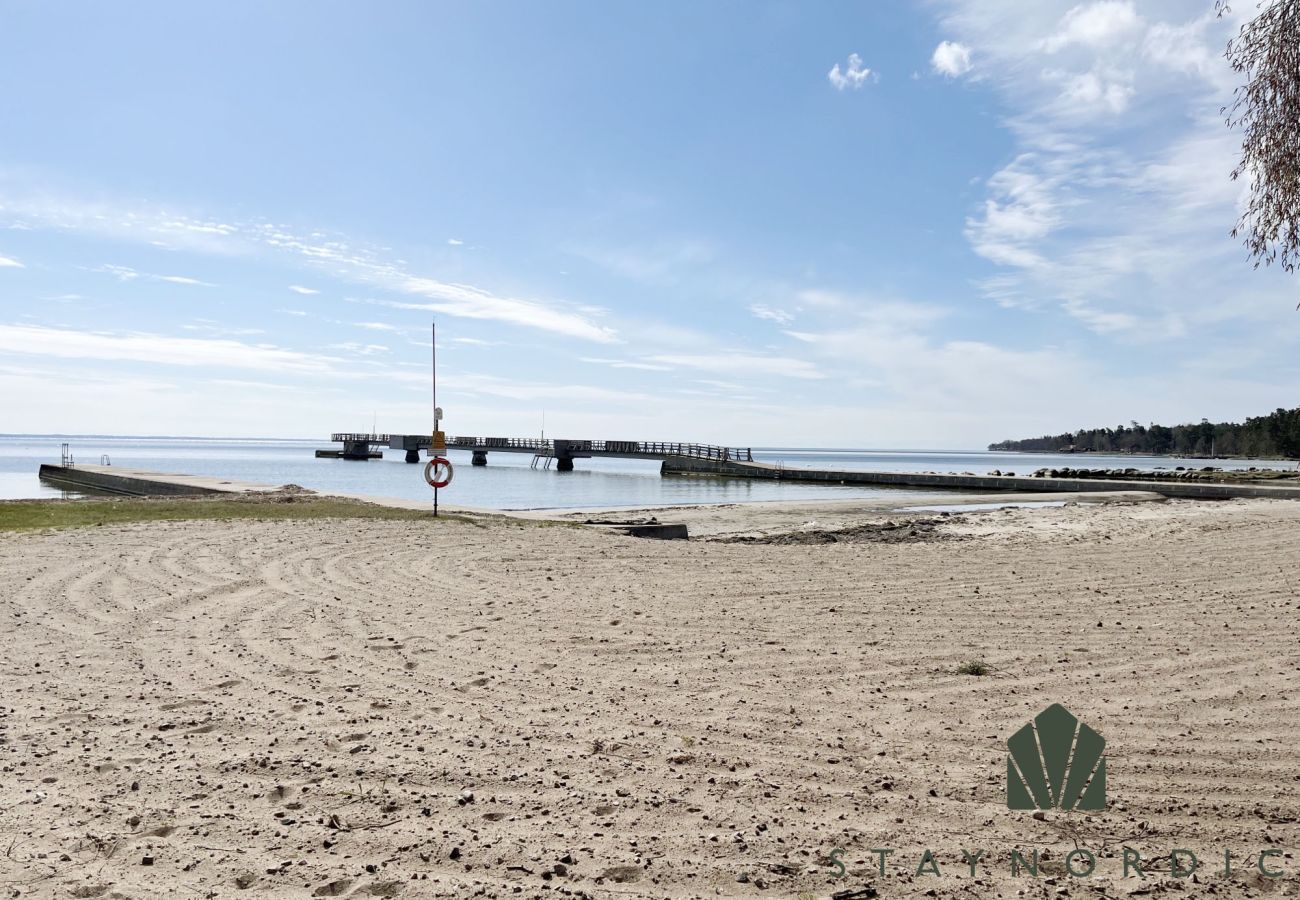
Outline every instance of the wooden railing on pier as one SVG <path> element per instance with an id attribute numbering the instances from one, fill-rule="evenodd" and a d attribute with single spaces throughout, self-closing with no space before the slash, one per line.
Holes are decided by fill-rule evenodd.
<path id="1" fill-rule="evenodd" d="M 699 443 L 626 441 L 622 440 L 582 440 L 465 436 L 447 436 L 447 447 L 484 451 L 500 450 L 562 456 L 595 453 L 605 455 L 619 455 L 664 458 L 675 456 L 697 459 L 733 462 L 748 462 L 753 460 L 751 448 L 731 447 Z M 431 442 L 430 435 L 396 435 L 384 433 L 333 433 L 331 441 L 359 448 L 368 445 L 405 448 L 409 450 L 427 448 Z"/>
<path id="2" fill-rule="evenodd" d="M 669 442 L 647 442 L 612 440 L 562 440 L 558 441 L 564 451 L 572 453 L 594 452 L 599 453 L 656 456 L 678 456 L 725 461 L 752 461 L 752 449 L 693 443 Z M 530 451 L 540 453 L 556 453 L 557 441 L 548 439 L 461 436 L 447 438 L 448 447 L 467 449 Z"/>

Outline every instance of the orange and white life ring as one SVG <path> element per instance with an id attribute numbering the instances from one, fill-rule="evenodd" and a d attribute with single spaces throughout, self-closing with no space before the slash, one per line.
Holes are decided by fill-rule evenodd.
<path id="1" fill-rule="evenodd" d="M 429 485 L 434 488 L 445 488 L 451 483 L 453 476 L 453 467 L 448 459 L 439 456 L 429 459 L 424 469 L 424 478 Z"/>

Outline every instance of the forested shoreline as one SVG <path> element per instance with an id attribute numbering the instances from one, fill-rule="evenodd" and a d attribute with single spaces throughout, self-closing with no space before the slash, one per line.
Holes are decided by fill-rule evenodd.
<path id="1" fill-rule="evenodd" d="M 1111 428 L 1082 429 L 1076 432 L 1019 440 L 1006 440 L 988 445 L 990 450 L 1029 452 L 1087 452 L 1156 455 L 1257 457 L 1262 458 L 1300 458 L 1300 408 L 1288 410 L 1279 408 L 1271 414 L 1246 419 L 1244 423 L 1211 423 L 1203 418 L 1200 423 L 1169 426 L 1153 424 L 1143 426 L 1136 422 Z"/>

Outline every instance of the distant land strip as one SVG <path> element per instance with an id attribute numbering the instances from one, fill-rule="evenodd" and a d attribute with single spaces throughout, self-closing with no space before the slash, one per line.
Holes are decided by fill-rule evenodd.
<path id="1" fill-rule="evenodd" d="M 1200 423 L 1169 426 L 1151 424 L 1144 426 L 1135 421 L 1112 428 L 1081 429 L 1075 432 L 1020 440 L 1006 440 L 988 445 L 989 450 L 1029 452 L 1088 452 L 1201 457 L 1231 457 L 1300 459 L 1300 409 L 1278 409 L 1270 414 L 1246 419 L 1244 423 L 1211 423 L 1203 418 Z"/>

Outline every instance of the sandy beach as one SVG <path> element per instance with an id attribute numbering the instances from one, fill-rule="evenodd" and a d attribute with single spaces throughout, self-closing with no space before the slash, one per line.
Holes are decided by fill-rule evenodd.
<path id="1" fill-rule="evenodd" d="M 1296 641 L 1300 504 L 1262 501 L 1105 503 L 954 513 L 772 507 L 660 511 L 664 520 L 692 520 L 692 541 L 646 541 L 563 524 L 505 520 L 154 523 L 0 535 L 0 889 L 4 896 L 731 897 L 1295 896 L 1300 883 L 1300 651 Z M 1051 703 L 1061 703 L 1106 738 L 1108 807 L 1103 811 L 1030 813 L 1006 808 L 1006 739 Z M 1202 866 L 1189 880 L 1167 875 L 1171 848 L 1195 851 Z M 1067 877 L 1063 857 L 1078 846 L 1097 855 L 1092 877 Z M 1040 853 L 1040 875 L 1011 874 L 1011 850 Z M 1147 874 L 1122 877 L 1122 847 L 1141 853 Z M 972 875 L 961 849 L 987 851 Z M 928 848 L 941 874 L 917 870 Z M 971 661 L 988 667 L 983 676 L 958 672 Z M 1233 852 L 1233 875 L 1222 875 L 1224 850 Z"/>

